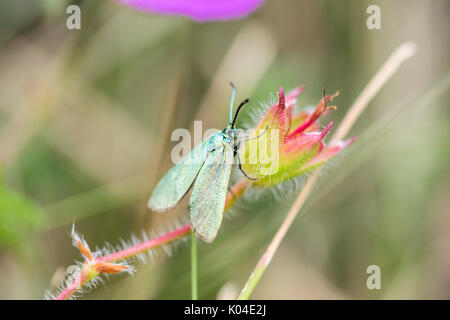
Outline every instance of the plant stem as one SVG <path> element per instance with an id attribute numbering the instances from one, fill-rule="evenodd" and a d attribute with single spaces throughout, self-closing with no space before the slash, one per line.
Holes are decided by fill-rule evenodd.
<path id="1" fill-rule="evenodd" d="M 342 139 L 346 136 L 357 119 L 367 106 L 372 99 L 379 91 L 383 86 L 398 69 L 402 63 L 413 55 L 416 50 L 416 44 L 408 42 L 403 44 L 394 51 L 363 90 L 349 110 L 331 141 L 331 145 Z M 318 168 L 310 177 L 296 198 L 285 219 L 257 264 L 243 288 L 237 299 L 242 300 L 249 299 L 253 291 L 270 263 L 280 244 L 306 200 L 308 196 L 311 192 L 320 172 Z"/>
<path id="2" fill-rule="evenodd" d="M 198 300 L 198 276 L 197 267 L 198 263 L 197 246 L 197 239 L 194 232 L 191 231 L 191 299 L 194 300 Z"/>
<path id="3" fill-rule="evenodd" d="M 148 250 L 153 249 L 162 245 L 173 241 L 185 236 L 190 233 L 191 228 L 189 224 L 181 227 L 173 231 L 167 233 L 163 235 L 146 241 L 109 255 L 97 258 L 98 261 L 103 262 L 113 262 L 126 259 Z"/>
<path id="4" fill-rule="evenodd" d="M 191 233 L 191 226 L 188 224 L 177 229 L 160 236 L 111 254 L 95 258 L 97 262 L 105 262 L 110 263 L 129 258 L 145 251 L 153 249 L 167 243 L 174 241 Z M 58 300 L 65 300 L 71 297 L 89 281 L 84 274 L 80 273 L 56 298 Z M 195 235 L 191 234 L 191 265 L 192 269 L 191 273 L 192 277 L 192 299 L 197 299 L 198 296 L 197 291 L 197 241 L 194 241 Z M 227 197 L 225 207 L 225 211 L 229 209 L 234 203 L 238 197 L 242 196 L 248 184 L 244 179 L 233 185 L 233 192 L 227 194 Z M 195 271 L 195 279 L 194 276 L 194 269 Z"/>
<path id="5" fill-rule="evenodd" d="M 266 250 L 258 262 L 237 299 L 240 300 L 248 300 L 253 291 L 264 273 L 265 270 L 270 263 L 274 255 L 285 235 L 289 229 L 298 212 L 303 205 L 312 189 L 317 178 L 319 172 L 317 169 L 310 177 L 299 194 L 290 210 L 289 211 L 285 219 L 280 227 Z"/>
<path id="6" fill-rule="evenodd" d="M 161 236 L 157 237 L 136 245 L 130 247 L 112 254 L 95 258 L 97 262 L 113 262 L 129 258 L 143 252 L 148 250 L 153 249 L 162 245 L 168 243 L 185 236 L 191 232 L 190 225 L 185 225 L 175 230 Z M 71 297 L 89 281 L 85 274 L 81 273 L 72 281 L 73 282 L 56 297 L 56 300 L 65 300 Z"/>

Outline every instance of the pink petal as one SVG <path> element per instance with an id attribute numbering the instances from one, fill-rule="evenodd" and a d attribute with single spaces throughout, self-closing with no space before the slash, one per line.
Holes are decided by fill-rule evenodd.
<path id="1" fill-rule="evenodd" d="M 305 90 L 305 86 L 301 86 L 289 92 L 286 98 L 286 120 L 285 131 L 285 135 L 287 135 L 290 130 L 293 119 L 293 108 L 297 100 L 298 95 Z"/>
<path id="2" fill-rule="evenodd" d="M 263 4 L 264 0 L 115 0 L 134 9 L 145 12 L 167 15 L 178 15 L 185 16 L 199 22 L 226 20 L 242 18 L 250 14 Z"/>
<path id="3" fill-rule="evenodd" d="M 315 123 L 317 119 L 327 111 L 330 107 L 327 106 L 327 103 L 335 98 L 339 93 L 339 91 L 338 91 L 333 95 L 325 95 L 325 91 L 324 89 L 323 96 L 323 97 L 319 103 L 314 111 L 305 122 L 289 134 L 289 138 L 303 132 L 314 123 Z"/>
<path id="4" fill-rule="evenodd" d="M 269 130 L 272 129 L 279 130 L 280 134 L 279 133 L 280 141 L 284 139 L 286 116 L 286 105 L 284 93 L 282 87 L 280 87 L 279 92 L 279 102 L 271 107 L 266 113 L 260 122 L 256 127 L 257 130 L 264 130 L 267 126 Z"/>
<path id="5" fill-rule="evenodd" d="M 322 132 L 306 133 L 301 133 L 297 135 L 293 138 L 286 141 L 284 145 L 282 150 L 283 156 L 298 157 L 300 153 L 308 152 L 315 148 L 321 142 L 332 126 L 334 122 L 330 122 L 327 126 Z M 322 147 L 320 144 L 318 151 L 320 151 Z"/>
<path id="6" fill-rule="evenodd" d="M 306 87 L 305 86 L 301 86 L 301 87 L 296 88 L 288 93 L 287 98 L 286 96 L 287 105 L 289 105 L 293 104 L 300 93 L 304 91 Z"/>
<path id="7" fill-rule="evenodd" d="M 338 153 L 342 150 L 346 148 L 350 145 L 356 140 L 356 136 L 355 136 L 351 138 L 350 138 L 345 141 L 341 141 L 336 144 L 337 145 L 331 146 L 325 146 L 321 152 L 320 152 L 314 157 L 305 164 L 304 168 L 306 171 L 308 167 L 319 165 L 324 163 L 328 161 L 332 158 Z"/>

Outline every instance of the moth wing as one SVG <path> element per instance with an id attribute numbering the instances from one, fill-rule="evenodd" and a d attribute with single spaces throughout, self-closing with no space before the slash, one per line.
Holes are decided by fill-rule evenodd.
<path id="1" fill-rule="evenodd" d="M 222 222 L 223 214 L 228 186 L 234 154 L 232 148 L 227 147 L 223 147 L 208 155 L 206 160 L 198 175 L 191 194 L 189 207 L 190 209 L 190 219 L 193 229 L 198 237 L 206 242 L 212 242 L 216 236 Z"/>
<path id="2" fill-rule="evenodd" d="M 159 181 L 148 202 L 148 207 L 155 211 L 166 211 L 171 209 L 177 205 L 177 204 L 189 190 L 199 171 L 206 159 L 208 152 L 207 148 L 209 140 L 205 140 L 194 148 L 173 167 L 169 170 L 163 178 Z"/>

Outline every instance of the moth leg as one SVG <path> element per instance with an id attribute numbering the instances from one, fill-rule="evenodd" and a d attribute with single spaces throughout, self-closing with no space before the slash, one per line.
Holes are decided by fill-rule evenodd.
<path id="1" fill-rule="evenodd" d="M 252 181 L 258 180 L 257 178 L 253 178 L 248 176 L 244 170 L 243 170 L 241 165 L 239 162 L 239 167 L 240 171 L 244 174 L 244 176 L 250 180 L 254 180 Z"/>
<path id="2" fill-rule="evenodd" d="M 245 141 L 244 142 L 260 138 L 261 137 L 267 132 L 268 128 L 268 127 L 267 125 L 264 131 L 264 132 L 257 136 L 256 137 L 244 139 L 239 142 Z"/>
<path id="3" fill-rule="evenodd" d="M 267 132 L 268 128 L 268 126 L 266 126 L 266 127 L 263 133 L 262 133 L 256 137 L 252 138 L 244 139 L 238 142 L 234 150 L 234 156 L 237 156 L 238 158 L 238 165 L 239 169 L 244 175 L 244 176 L 250 180 L 258 180 L 257 178 L 253 178 L 248 176 L 247 174 L 242 168 L 240 157 L 238 152 L 237 152 L 239 148 L 242 141 L 247 141 L 260 138 L 262 136 Z"/>
<path id="4" fill-rule="evenodd" d="M 262 136 L 267 132 L 268 128 L 268 126 L 266 126 L 266 127 L 263 133 L 262 133 L 256 137 L 251 138 L 243 139 L 237 142 L 236 147 L 234 149 L 234 156 L 238 155 L 237 154 L 237 150 L 240 148 L 240 144 L 243 142 L 244 142 L 260 138 Z M 240 160 L 239 158 L 239 162 L 240 164 Z"/>
<path id="5" fill-rule="evenodd" d="M 238 158 L 238 165 L 239 169 L 244 175 L 244 176 L 250 180 L 258 180 L 257 178 L 253 178 L 248 176 L 247 174 L 242 168 L 240 157 L 238 152 L 237 151 L 238 148 L 235 149 L 235 154 Z"/>

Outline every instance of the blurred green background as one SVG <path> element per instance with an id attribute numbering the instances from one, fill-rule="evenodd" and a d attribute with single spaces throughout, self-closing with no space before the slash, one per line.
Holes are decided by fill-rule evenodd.
<path id="1" fill-rule="evenodd" d="M 449 69 L 450 2 L 446 1 L 293 1 L 269 1 L 247 19 L 226 22 L 197 24 L 185 18 L 149 15 L 127 9 L 112 1 L 6 0 L 0 1 L 0 299 L 42 299 L 46 290 L 54 293 L 67 267 L 80 258 L 78 250 L 71 245 L 70 233 L 73 222 L 92 247 L 118 243 L 144 231 L 157 234 L 170 230 L 173 223 L 185 220 L 186 202 L 168 214 L 152 213 L 145 204 L 155 184 L 171 165 L 171 132 L 177 128 L 193 129 L 193 120 L 202 120 L 204 128 L 223 128 L 227 121 L 230 79 L 238 85 L 238 101 L 248 96 L 252 101 L 237 125 L 247 124 L 251 110 L 277 92 L 280 85 L 287 89 L 306 84 L 307 89 L 299 98 L 300 107 L 318 103 L 323 86 L 329 92 L 342 91 L 335 103 L 339 108 L 326 117 L 338 124 L 366 83 L 396 47 L 405 41 L 416 41 L 419 51 L 398 72 L 369 106 L 352 130 L 359 140 L 324 171 L 319 183 L 252 296 L 264 299 L 385 299 L 450 298 Z M 199 298 L 232 298 L 240 289 L 287 212 L 295 194 L 288 193 L 275 201 L 271 193 L 244 198 L 227 217 L 215 242 L 199 246 Z M 135 262 L 136 275 L 111 276 L 106 284 L 85 295 L 82 299 L 189 299 L 189 245 L 181 242 L 170 257 L 163 251 L 150 263 Z M 66 29 L 66 6 L 75 3 L 81 6 L 82 30 Z M 366 267 L 373 264 L 381 266 L 381 290 L 366 289 Z M 366 8 L 372 3 L 381 7 L 382 30 L 368 30 Z"/>

